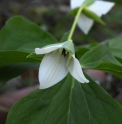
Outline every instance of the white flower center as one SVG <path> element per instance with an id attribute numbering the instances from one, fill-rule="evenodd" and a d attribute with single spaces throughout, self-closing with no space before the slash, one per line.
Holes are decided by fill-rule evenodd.
<path id="1" fill-rule="evenodd" d="M 62 52 L 61 53 L 66 60 L 66 68 L 68 66 L 71 59 L 71 55 L 70 54 L 67 50 L 63 49 L 61 50 Z M 61 56 L 60 58 L 62 58 Z"/>
<path id="2" fill-rule="evenodd" d="M 70 61 L 72 57 L 68 51 L 64 49 L 60 48 L 62 49 L 60 49 L 53 51 L 53 54 L 51 55 L 55 55 L 56 52 L 59 52 L 59 58 L 57 58 L 59 62 L 60 63 L 64 57 L 65 61 L 66 59 L 66 68 L 68 66 Z"/>

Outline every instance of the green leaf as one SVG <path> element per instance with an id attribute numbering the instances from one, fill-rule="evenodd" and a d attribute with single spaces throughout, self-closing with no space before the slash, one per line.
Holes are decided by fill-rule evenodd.
<path id="1" fill-rule="evenodd" d="M 120 58 L 122 61 L 122 38 L 113 38 L 115 39 L 105 40 L 107 41 L 104 41 L 109 43 L 109 47 L 111 51 L 114 56 Z"/>
<path id="2" fill-rule="evenodd" d="M 122 122 L 121 116 L 122 114 L 122 106 L 111 97 L 97 84 L 88 77 L 87 78 L 89 79 L 90 83 L 85 83 L 83 84 L 76 81 L 72 81 L 71 77 L 67 77 L 69 78 L 66 78 L 56 85 L 50 88 L 44 90 L 40 90 L 38 89 L 28 95 L 17 102 L 11 109 L 8 115 L 7 119 L 6 124 L 24 124 L 22 123 L 29 124 L 121 124 Z"/>
<path id="3" fill-rule="evenodd" d="M 93 12 L 89 10 L 86 8 L 84 8 L 83 11 L 84 14 L 90 18 L 91 18 L 95 21 L 103 25 L 105 25 L 105 21 L 104 23 L 101 18 Z"/>
<path id="4" fill-rule="evenodd" d="M 3 66 L 13 64 L 26 63 L 30 63 L 28 62 L 32 63 L 33 62 L 34 63 L 39 62 L 40 64 L 40 61 L 41 60 L 43 56 L 38 56 L 40 57 L 40 60 L 32 59 L 33 58 L 25 58 L 30 54 L 28 52 L 16 51 L 3 51 L 1 52 L 0 53 L 0 66 Z"/>
<path id="5" fill-rule="evenodd" d="M 48 44 L 54 43 L 58 42 L 57 41 L 52 35 L 47 32 L 43 30 L 38 26 L 34 23 L 28 20 L 23 17 L 19 16 L 15 16 L 11 18 L 10 18 L 6 23 L 4 27 L 0 32 L 0 50 L 20 50 L 24 51 L 33 52 L 35 48 L 40 47 L 42 47 Z"/>
<path id="6" fill-rule="evenodd" d="M 75 49 L 76 50 L 75 53 L 78 58 L 82 58 L 80 57 L 82 56 L 88 51 L 97 45 L 99 43 L 93 43 L 86 45 L 76 46 Z"/>
<path id="7" fill-rule="evenodd" d="M 41 61 L 44 56 L 45 55 L 41 54 L 37 55 L 35 52 L 30 54 L 25 58 L 31 58 L 41 62 Z"/>
<path id="8" fill-rule="evenodd" d="M 116 57 L 116 58 L 122 65 L 122 58 Z"/>
<path id="9" fill-rule="evenodd" d="M 0 67 L 0 86 L 1 86 L 9 80 L 20 75 L 26 71 L 32 69 L 38 70 L 39 66 L 39 64 L 33 63 L 22 63 L 20 64 L 8 65 Z"/>
<path id="10" fill-rule="evenodd" d="M 34 68 L 37 64 L 35 63 L 40 63 L 43 56 L 44 55 L 39 55 L 38 58 L 34 57 L 26 58 L 36 47 L 41 47 L 47 45 L 47 44 L 56 43 L 57 41 L 53 36 L 45 31 L 44 31 L 38 26 L 34 23 L 20 16 L 16 16 L 11 18 L 6 22 L 6 24 L 2 30 L 0 32 L 0 55 L 0 67 L 1 65 L 0 72 L 0 83 L 3 83 L 9 80 L 10 79 L 15 77 L 21 74 L 25 71 L 29 69 Z M 25 51 L 27 52 L 24 52 Z"/>
<path id="11" fill-rule="evenodd" d="M 58 42 L 62 42 L 60 43 L 67 41 L 69 34 L 69 32 L 65 32 L 67 33 L 64 33 L 60 41 Z"/>
<path id="12" fill-rule="evenodd" d="M 109 43 L 105 42 L 100 44 L 99 44 L 91 49 L 87 52 L 82 57 L 80 60 L 81 64 L 84 65 L 83 67 L 85 67 L 85 65 L 88 65 L 89 63 L 90 67 L 97 67 L 95 66 L 100 65 L 98 64 L 105 61 L 106 62 L 116 63 L 115 64 L 121 65 L 116 59 L 111 52 L 109 48 Z"/>
<path id="13" fill-rule="evenodd" d="M 117 76 L 122 78 L 122 64 L 114 57 L 109 48 L 109 43 L 105 42 L 105 43 L 100 44 L 93 48 L 87 52 L 81 57 L 80 62 L 82 66 L 82 68 L 86 68 L 93 69 L 102 70 L 108 72 L 109 72 Z"/>
<path id="14" fill-rule="evenodd" d="M 43 57 L 44 56 L 39 56 L 38 58 L 40 59 L 38 59 L 34 57 L 26 58 L 29 54 L 28 52 L 16 51 L 2 51 L 4 52 L 0 52 L 0 86 L 5 83 L 9 80 L 20 75 L 26 71 L 30 69 L 34 69 L 38 70 L 39 66 L 40 63 Z"/>
<path id="15" fill-rule="evenodd" d="M 78 46 L 80 47 L 75 47 L 75 54 L 78 59 L 82 57 L 88 50 L 89 52 L 89 49 L 85 47 L 80 46 L 82 47 Z"/>
<path id="16" fill-rule="evenodd" d="M 94 68 L 94 69 L 98 70 L 102 70 L 103 71 L 108 72 L 117 76 L 122 79 L 122 66 L 115 64 L 114 64 L 110 62 L 102 62 L 101 64 Z"/>

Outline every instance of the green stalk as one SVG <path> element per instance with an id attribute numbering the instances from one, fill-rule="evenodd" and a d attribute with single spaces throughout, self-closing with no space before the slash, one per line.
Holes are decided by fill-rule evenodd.
<path id="1" fill-rule="evenodd" d="M 82 11 L 84 7 L 85 6 L 81 6 L 78 11 L 76 15 L 75 19 L 72 25 L 69 36 L 68 37 L 68 41 L 73 41 L 71 40 L 73 35 L 73 34 L 76 27 L 77 22 Z"/>

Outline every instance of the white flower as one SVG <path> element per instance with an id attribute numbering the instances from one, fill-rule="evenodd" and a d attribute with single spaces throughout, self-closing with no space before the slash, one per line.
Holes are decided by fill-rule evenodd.
<path id="1" fill-rule="evenodd" d="M 111 11 L 110 10 L 114 5 L 114 3 L 112 2 L 100 1 L 100 0 L 98 1 L 96 0 L 94 3 L 87 7 L 87 9 L 95 13 L 97 16 L 101 17 L 102 15 L 107 14 L 107 12 Z M 92 26 L 94 21 L 90 18 L 85 15 L 86 14 L 81 13 L 81 14 L 78 20 L 78 25 L 81 30 L 86 34 L 88 33 Z M 85 0 L 71 0 L 70 3 L 71 9 L 74 9 L 78 7 L 82 6 L 82 5 Z"/>
<path id="2" fill-rule="evenodd" d="M 60 81 L 70 72 L 71 75 L 78 81 L 82 83 L 87 83 L 89 82 L 85 77 L 82 71 L 81 66 L 79 62 L 75 57 L 74 52 L 74 47 L 72 42 L 67 41 L 62 43 L 57 44 L 49 45 L 40 49 L 41 48 L 36 48 L 35 51 L 36 54 L 46 54 L 43 59 L 40 65 L 39 71 L 39 75 L 40 89 L 44 89 L 50 87 L 54 85 Z"/>

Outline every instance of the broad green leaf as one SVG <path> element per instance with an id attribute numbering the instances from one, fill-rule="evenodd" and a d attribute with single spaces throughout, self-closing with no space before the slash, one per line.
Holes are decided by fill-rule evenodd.
<path id="1" fill-rule="evenodd" d="M 116 57 L 116 58 L 122 65 L 122 58 Z"/>
<path id="2" fill-rule="evenodd" d="M 93 48 L 87 52 L 81 57 L 80 62 L 82 66 L 82 68 L 94 69 L 101 70 L 112 73 L 113 74 L 117 76 L 122 78 L 122 64 L 114 57 L 109 48 L 109 44 L 106 42 L 101 44 L 100 44 Z"/>
<path id="3" fill-rule="evenodd" d="M 80 60 L 80 61 L 82 65 L 86 65 L 90 64 L 91 67 L 96 67 L 98 65 L 100 65 L 98 64 L 105 61 L 106 62 L 116 63 L 115 64 L 121 65 L 116 59 L 111 52 L 109 48 L 109 43 L 105 42 L 100 44 L 99 44 L 91 49 L 87 52 L 86 51 L 86 55 L 85 53 Z M 95 63 L 97 64 L 94 64 Z"/>
<path id="4" fill-rule="evenodd" d="M 32 22 L 20 16 L 17 16 L 10 18 L 6 23 L 4 27 L 0 32 L 0 54 L 0 67 L 1 65 L 0 72 L 0 83 L 3 83 L 9 80 L 10 79 L 15 77 L 21 74 L 25 71 L 29 69 L 34 68 L 37 64 L 35 63 L 39 63 L 43 56 L 39 56 L 39 60 L 34 58 L 25 58 L 37 47 L 41 47 L 46 45 L 49 44 L 57 42 L 55 38 L 50 34 L 45 31 L 44 31 L 38 26 Z M 10 51 L 11 50 L 13 51 Z M 17 50 L 19 51 L 16 51 Z M 25 51 L 27 52 L 24 52 Z"/>
<path id="5" fill-rule="evenodd" d="M 0 86 L 5 83 L 9 80 L 20 75 L 24 72 L 30 69 L 37 69 L 38 71 L 39 65 L 40 63 L 43 57 L 44 56 L 39 56 L 38 58 L 40 59 L 33 58 L 35 57 L 30 58 L 26 58 L 29 54 L 28 52 L 16 51 L 4 51 L 0 52 Z"/>
<path id="6" fill-rule="evenodd" d="M 23 17 L 19 16 L 14 16 L 8 20 L 3 28 L 0 32 L 0 50 L 20 50 L 31 52 L 33 52 L 36 47 L 42 47 L 48 44 L 54 43 L 58 42 L 57 41 L 52 35 L 47 32 L 43 30 L 38 26 L 34 23 L 28 20 Z"/>
<path id="7" fill-rule="evenodd" d="M 67 33 L 64 33 L 60 41 L 58 42 L 62 42 L 60 43 L 67 41 L 69 34 L 69 32 L 65 32 Z"/>
<path id="8" fill-rule="evenodd" d="M 122 66 L 120 66 L 116 64 L 114 64 L 110 62 L 102 62 L 101 64 L 94 68 L 92 69 L 101 70 L 107 72 L 108 72 L 117 76 L 122 79 Z"/>
<path id="9" fill-rule="evenodd" d="M 90 50 L 91 49 L 97 45 L 98 45 L 98 42 L 93 42 L 95 43 L 91 43 L 84 45 L 80 46 L 86 48 Z M 79 46 L 78 45 L 78 47 L 79 47 Z"/>
<path id="10" fill-rule="evenodd" d="M 41 60 L 43 56 L 41 56 L 40 55 L 40 60 L 32 59 L 33 58 L 25 58 L 30 54 L 28 52 L 16 51 L 1 51 L 0 54 L 0 66 L 8 65 L 13 64 L 15 64 L 19 63 L 17 64 L 22 63 L 27 63 L 31 62 L 29 63 L 35 62 L 33 63 L 39 62 L 40 64 L 40 61 Z"/>
<path id="11" fill-rule="evenodd" d="M 121 59 L 122 61 L 122 38 L 115 38 L 113 39 L 108 40 L 104 41 L 109 43 L 109 47 L 111 51 L 114 56 Z"/>
<path id="12" fill-rule="evenodd" d="M 38 70 L 39 66 L 39 64 L 33 63 L 22 63 L 20 64 L 8 65 L 0 67 L 0 86 L 7 82 L 9 80 L 20 75 L 26 71 L 32 69 Z"/>
<path id="13" fill-rule="evenodd" d="M 88 51 L 97 45 L 99 43 L 91 43 L 91 44 L 79 46 L 76 46 L 75 49 L 76 50 L 75 53 L 78 58 L 82 58 L 80 57 L 82 56 Z"/>
<path id="14" fill-rule="evenodd" d="M 40 54 L 41 55 L 38 55 L 34 52 L 25 57 L 27 58 L 31 58 L 37 60 L 37 62 L 40 61 L 40 63 L 44 55 Z"/>
<path id="15" fill-rule="evenodd" d="M 111 97 L 97 84 L 88 77 L 87 78 L 89 79 L 90 83 L 85 83 L 83 84 L 78 82 L 71 79 L 71 77 L 67 77 L 69 78 L 66 78 L 56 85 L 52 87 L 47 89 L 41 90 L 38 89 L 28 95 L 17 102 L 11 109 L 8 115 L 7 119 L 6 124 L 54 124 L 121 124 L 122 122 L 121 116 L 122 114 L 122 106 Z"/>
<path id="16" fill-rule="evenodd" d="M 101 18 L 93 12 L 89 10 L 86 8 L 84 8 L 83 11 L 84 14 L 90 18 L 91 18 L 95 21 L 100 23 L 101 24 L 105 25 L 105 21 L 104 23 Z"/>
<path id="17" fill-rule="evenodd" d="M 77 46 L 79 47 L 75 47 L 76 49 L 75 53 L 78 58 L 81 58 L 88 50 L 89 52 L 89 49 L 85 47 L 81 46 Z"/>
<path id="18" fill-rule="evenodd" d="M 119 103 L 122 105 L 122 102 Z"/>

